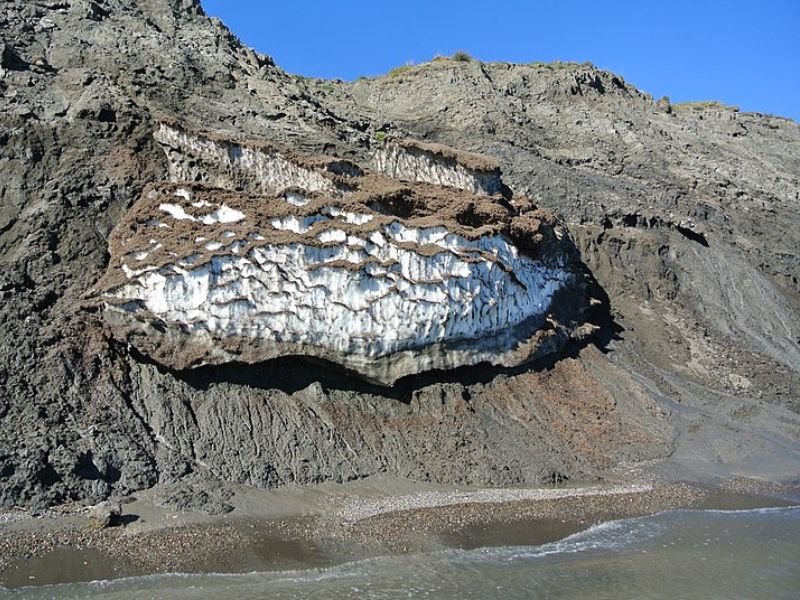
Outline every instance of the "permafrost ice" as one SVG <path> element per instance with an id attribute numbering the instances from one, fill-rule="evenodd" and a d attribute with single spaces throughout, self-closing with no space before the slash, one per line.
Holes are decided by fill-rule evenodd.
<path id="1" fill-rule="evenodd" d="M 374 165 L 386 167 L 392 177 L 365 173 L 355 165 L 334 158 L 299 158 L 269 146 L 247 145 L 164 125 L 156 137 L 167 146 L 175 183 L 161 184 L 145 193 L 112 235 L 110 269 L 99 285 L 113 328 L 141 351 L 175 370 L 232 361 L 256 363 L 284 355 L 304 355 L 333 361 L 369 379 L 389 385 L 401 377 L 431 369 L 444 369 L 485 362 L 512 367 L 557 349 L 574 333 L 585 299 L 575 253 L 554 217 L 524 201 L 512 204 L 502 197 L 484 195 L 502 188 L 497 167 L 472 157 L 469 166 L 459 164 L 457 151 L 443 152 L 439 146 L 394 143 L 377 151 Z M 200 174 L 218 188 L 180 181 Z M 232 190 L 244 188 L 258 195 Z"/>

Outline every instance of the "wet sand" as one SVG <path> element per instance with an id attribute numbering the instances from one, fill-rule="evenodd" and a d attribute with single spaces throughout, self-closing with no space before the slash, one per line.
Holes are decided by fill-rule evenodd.
<path id="1" fill-rule="evenodd" d="M 28 585 L 108 579 L 157 573 L 196 572 L 236 573 L 325 567 L 367 557 L 444 549 L 507 545 L 537 545 L 555 541 L 602 521 L 653 513 L 670 508 L 694 507 L 730 509 L 788 505 L 794 503 L 776 496 L 782 490 L 766 489 L 747 480 L 712 487 L 661 482 L 567 488 L 459 489 L 382 479 L 352 484 L 272 491 L 239 489 L 232 502 L 237 508 L 229 515 L 213 517 L 197 513 L 173 513 L 153 505 L 146 494 L 123 506 L 123 512 L 130 517 L 128 526 L 91 530 L 85 509 L 65 508 L 36 518 L 24 513 L 10 513 L 0 518 L 0 584 L 9 588 Z M 783 496 L 799 493 L 795 488 L 785 488 Z"/>

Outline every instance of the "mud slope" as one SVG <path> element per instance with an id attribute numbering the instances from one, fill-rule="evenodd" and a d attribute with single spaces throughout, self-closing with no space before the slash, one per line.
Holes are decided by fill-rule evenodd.
<path id="1" fill-rule="evenodd" d="M 800 421 L 798 409 L 800 295 L 797 251 L 800 132 L 795 122 L 713 106 L 674 106 L 654 101 L 611 74 L 576 65 L 519 66 L 437 61 L 396 77 L 342 84 L 287 76 L 266 57 L 244 47 L 193 0 L 7 0 L 0 7 L 0 506 L 45 505 L 72 499 L 89 502 L 162 483 L 215 479 L 265 486 L 358 478 L 382 472 L 431 481 L 494 484 L 602 477 L 621 464 L 649 461 L 672 474 L 737 473 L 795 479 L 800 471 Z M 311 364 L 289 357 L 265 363 L 169 371 L 124 344 L 116 343 L 89 293 L 109 266 L 108 236 L 148 185 L 170 178 L 170 162 L 154 136 L 164 118 L 231 138 L 266 140 L 305 155 L 328 154 L 369 167 L 386 137 L 425 140 L 428 153 L 440 144 L 493 157 L 511 189 L 560 215 L 602 290 L 596 290 L 600 336 L 545 364 L 509 369 L 465 368 L 402 380 L 389 390 L 353 380 L 332 364 Z"/>

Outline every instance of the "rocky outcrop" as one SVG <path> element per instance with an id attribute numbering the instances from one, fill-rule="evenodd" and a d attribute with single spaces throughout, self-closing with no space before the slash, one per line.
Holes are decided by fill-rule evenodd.
<path id="1" fill-rule="evenodd" d="M 104 501 L 92 507 L 89 517 L 91 527 L 97 529 L 102 529 L 113 526 L 119 525 L 122 514 L 122 508 L 120 504 L 107 501 Z"/>
<path id="2" fill-rule="evenodd" d="M 581 321 L 588 306 L 584 277 L 572 243 L 553 215 L 522 199 L 514 207 L 504 200 L 424 183 L 402 184 L 380 176 L 366 176 L 358 166 L 331 158 L 307 159 L 263 144 L 239 143 L 162 124 L 156 137 L 166 146 L 174 181 L 207 180 L 215 188 L 182 182 L 147 190 L 110 236 L 110 269 L 98 286 L 107 308 L 107 318 L 120 338 L 161 364 L 176 370 L 231 362 L 258 363 L 281 356 L 310 356 L 339 364 L 370 380 L 390 385 L 402 377 L 436 369 L 449 369 L 483 362 L 511 368 L 560 350 L 569 339 L 592 328 Z M 238 188 L 282 194 L 255 197 L 234 191 Z"/>

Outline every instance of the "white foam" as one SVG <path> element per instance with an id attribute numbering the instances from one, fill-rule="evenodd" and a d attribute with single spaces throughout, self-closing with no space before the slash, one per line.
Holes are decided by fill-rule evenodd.
<path id="1" fill-rule="evenodd" d="M 747 509 L 685 509 L 686 512 L 696 512 L 700 511 L 704 513 L 717 514 L 729 514 L 733 515 L 738 514 L 761 515 L 771 515 L 789 512 L 796 512 L 800 509 L 800 505 L 793 506 L 767 507 Z"/>

